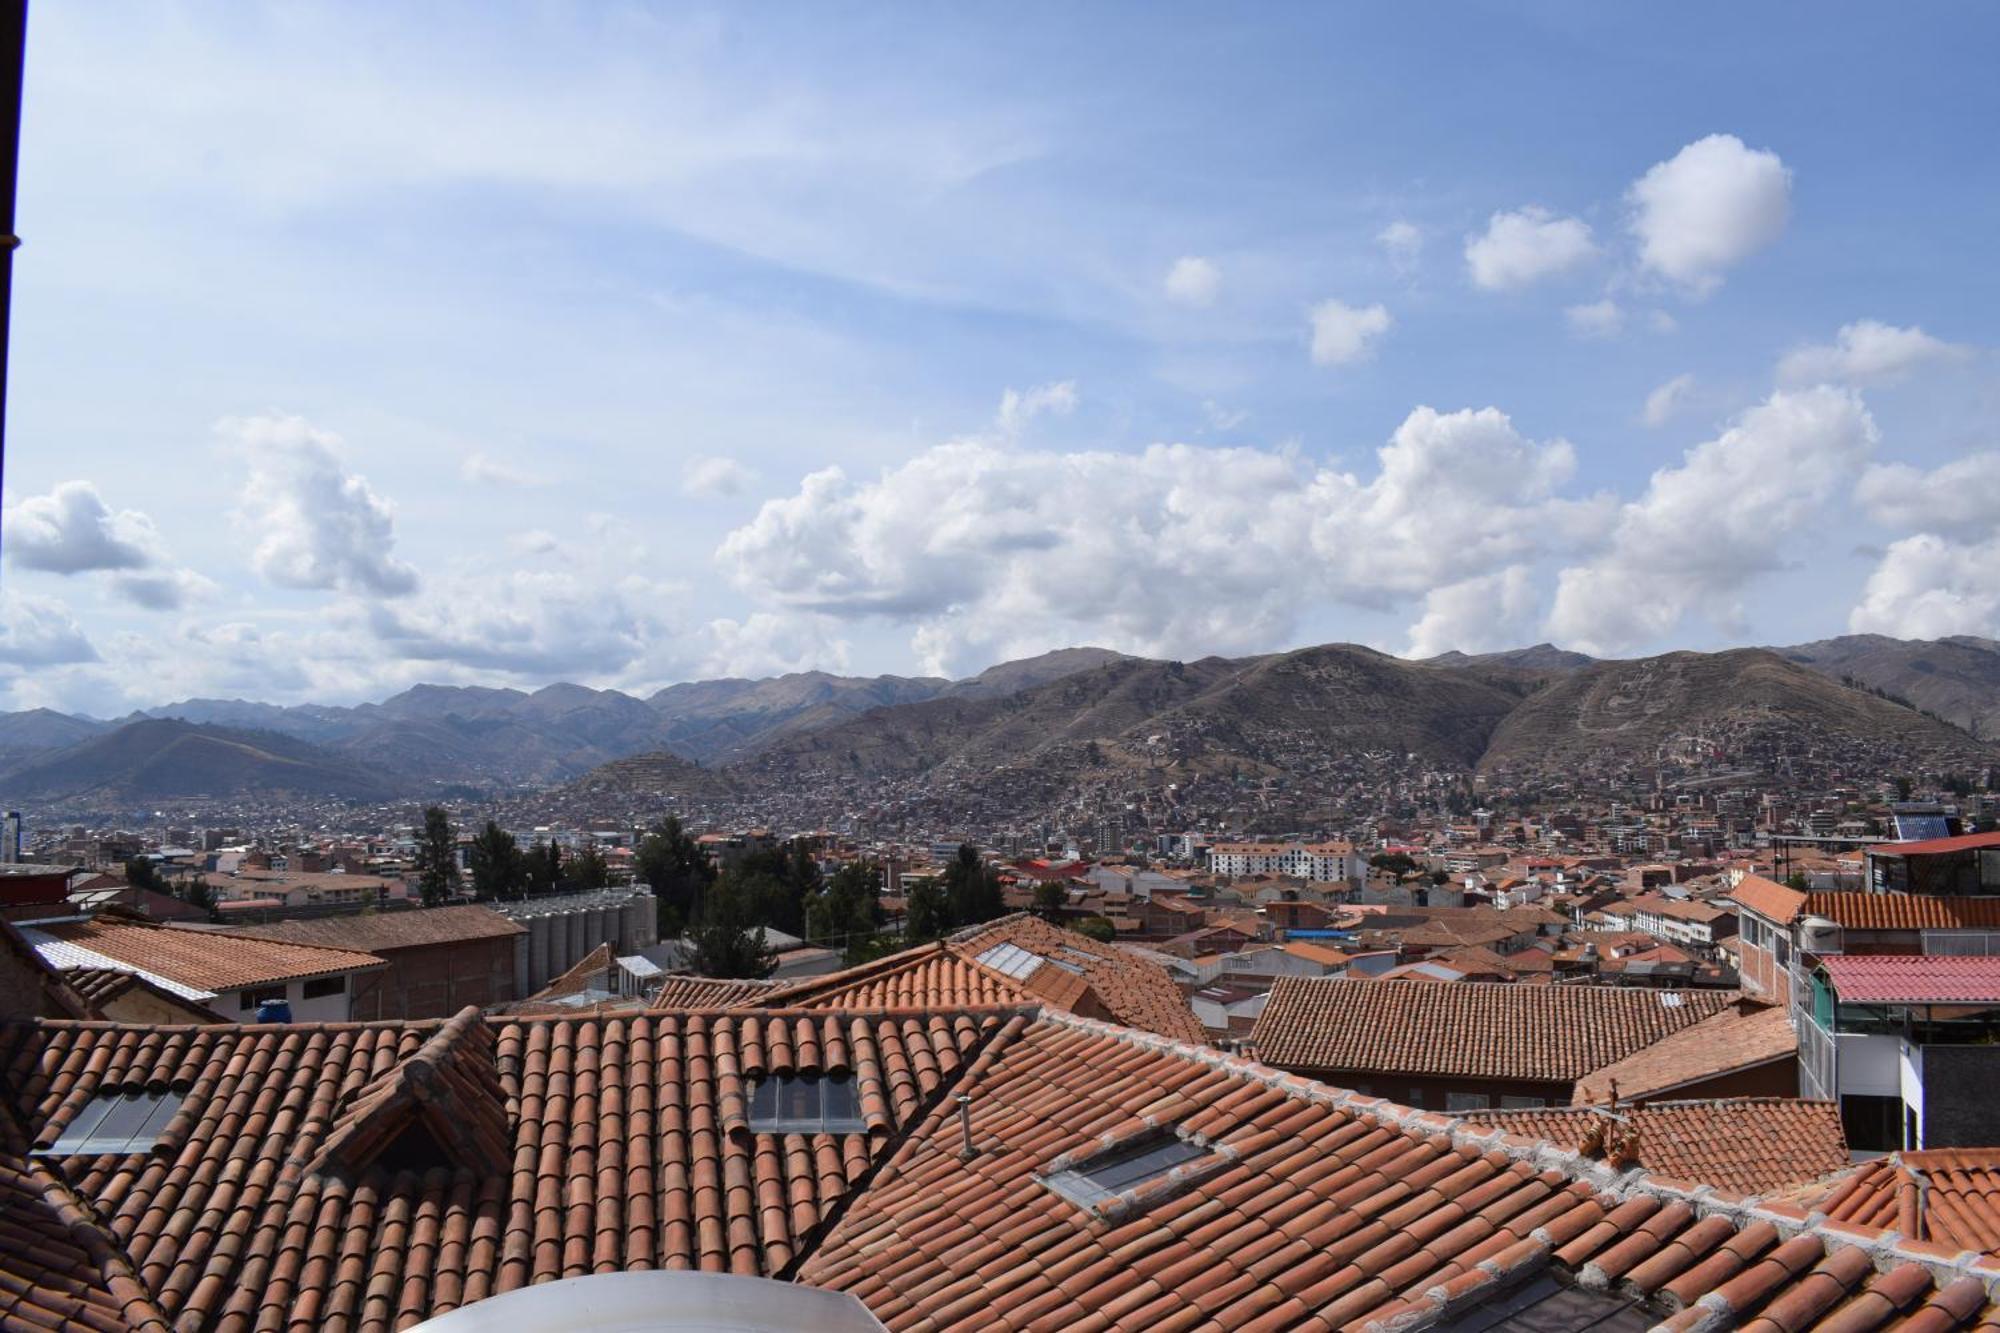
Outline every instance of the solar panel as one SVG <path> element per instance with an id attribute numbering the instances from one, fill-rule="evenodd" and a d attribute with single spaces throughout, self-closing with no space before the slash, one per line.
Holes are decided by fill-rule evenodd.
<path id="1" fill-rule="evenodd" d="M 152 1150 L 183 1101 L 175 1093 L 141 1091 L 101 1094 L 90 1101 L 42 1156 L 58 1156 L 141 1153 Z"/>
<path id="2" fill-rule="evenodd" d="M 1013 979 L 1024 979 L 1032 975 L 1046 960 L 1041 956 L 1011 943 L 1000 943 L 977 955 L 975 961 Z"/>

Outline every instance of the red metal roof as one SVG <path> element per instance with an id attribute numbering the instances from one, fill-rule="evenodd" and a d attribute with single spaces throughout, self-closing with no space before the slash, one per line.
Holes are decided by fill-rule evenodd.
<path id="1" fill-rule="evenodd" d="M 1989 848 L 2000 848 L 2000 832 L 1995 832 L 1917 841 L 1877 844 L 1866 849 L 1870 854 L 1902 856 L 1909 855 L 1933 855 Z"/>
<path id="2" fill-rule="evenodd" d="M 1840 1000 L 1849 1003 L 1933 1004 L 2000 1003 L 2000 956 L 1835 955 L 1822 958 L 1820 963 L 1831 979 Z"/>

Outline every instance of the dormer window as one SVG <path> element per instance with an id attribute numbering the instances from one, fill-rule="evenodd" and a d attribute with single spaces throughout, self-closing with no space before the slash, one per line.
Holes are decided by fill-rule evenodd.
<path id="1" fill-rule="evenodd" d="M 181 1106 L 182 1097 L 172 1092 L 131 1091 L 99 1094 L 89 1102 L 52 1145 L 37 1154 L 52 1157 L 95 1155 L 120 1155 L 149 1152 L 158 1144 L 165 1129 Z"/>
<path id="2" fill-rule="evenodd" d="M 860 1112 L 858 1089 L 850 1074 L 796 1074 L 768 1076 L 756 1082 L 751 1095 L 748 1122 L 751 1131 L 786 1133 L 860 1133 L 867 1129 Z"/>

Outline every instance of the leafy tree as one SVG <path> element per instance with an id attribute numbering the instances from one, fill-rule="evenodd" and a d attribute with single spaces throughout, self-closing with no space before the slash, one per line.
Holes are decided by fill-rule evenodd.
<path id="1" fill-rule="evenodd" d="M 1077 922 L 1074 928 L 1078 933 L 1098 941 L 1108 943 L 1115 938 L 1115 928 L 1110 920 L 1100 915 L 1094 915 Z"/>
<path id="2" fill-rule="evenodd" d="M 720 878 L 703 896 L 698 917 L 688 936 L 693 947 L 690 961 L 696 973 L 707 977 L 753 979 L 768 977 L 775 967 L 775 958 L 767 942 L 764 926 L 758 921 L 755 897 L 761 890 L 755 879 L 743 880 L 732 874 Z"/>
<path id="3" fill-rule="evenodd" d="M 669 816 L 642 841 L 635 855 L 636 878 L 647 884 L 655 895 L 660 935 L 664 938 L 676 937 L 698 915 L 702 898 L 717 876 L 714 868 L 693 837 L 685 832 L 678 817 Z"/>
<path id="4" fill-rule="evenodd" d="M 423 828 L 413 831 L 416 838 L 415 867 L 423 906 L 436 906 L 448 900 L 459 882 L 460 874 L 456 859 L 456 836 L 445 810 L 433 804 L 425 809 Z"/>
<path id="5" fill-rule="evenodd" d="M 943 884 L 935 876 L 905 881 L 906 899 L 905 937 L 907 942 L 920 943 L 939 939 L 951 929 L 949 897 Z"/>
<path id="6" fill-rule="evenodd" d="M 130 859 L 125 863 L 124 872 L 127 883 L 135 889 L 157 892 L 165 892 L 167 887 L 158 870 L 157 865 L 151 858 L 142 856 Z"/>
<path id="7" fill-rule="evenodd" d="M 1898 801 L 1909 801 L 1913 790 L 1913 780 L 1907 776 L 1897 776 L 1894 780 Z"/>
<path id="8" fill-rule="evenodd" d="M 562 865 L 560 848 L 552 842 L 538 842 L 523 854 L 523 874 L 526 891 L 537 895 L 554 893 L 561 885 Z"/>
<path id="9" fill-rule="evenodd" d="M 490 819 L 471 842 L 467 854 L 475 898 L 478 902 L 522 897 L 527 881 L 527 866 L 515 838 Z"/>
<path id="10" fill-rule="evenodd" d="M 185 885 L 183 891 L 184 900 L 193 906 L 207 912 L 211 920 L 219 919 L 219 913 L 214 892 L 204 875 L 197 873 Z"/>
<path id="11" fill-rule="evenodd" d="M 1788 887 L 1798 892 L 1807 892 L 1810 887 L 1810 881 L 1804 872 L 1795 871 L 1786 877 L 1785 883 Z"/>
<path id="12" fill-rule="evenodd" d="M 984 863 L 975 846 L 962 843 L 954 860 L 944 871 L 949 926 L 954 928 L 986 921 L 1005 913 L 1004 900 L 997 871 Z"/>
<path id="13" fill-rule="evenodd" d="M 1416 863 L 1409 854 L 1401 852 L 1377 853 L 1369 858 L 1369 866 L 1399 875 L 1406 874 L 1416 869 Z"/>
<path id="14" fill-rule="evenodd" d="M 877 950 L 883 915 L 879 899 L 881 871 L 875 863 L 856 861 L 842 866 L 825 886 L 806 901 L 807 938 L 823 945 L 843 947 L 849 966 L 870 959 Z"/>
<path id="15" fill-rule="evenodd" d="M 1052 923 L 1060 921 L 1067 900 L 1067 893 L 1062 883 L 1051 881 L 1038 884 L 1034 892 L 1033 914 Z"/>
<path id="16" fill-rule="evenodd" d="M 586 845 L 583 851 L 572 857 L 570 874 L 573 882 L 585 889 L 600 889 L 609 885 L 610 873 L 604 852 L 593 842 Z"/>

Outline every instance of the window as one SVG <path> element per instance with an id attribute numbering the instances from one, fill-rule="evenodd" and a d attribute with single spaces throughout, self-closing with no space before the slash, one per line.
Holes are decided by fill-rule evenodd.
<path id="1" fill-rule="evenodd" d="M 1132 1192 L 1164 1176 L 1177 1167 L 1212 1156 L 1208 1149 L 1197 1143 L 1175 1137 L 1149 1136 L 1141 1141 L 1118 1148 L 1069 1169 L 1051 1173 L 1044 1181 L 1050 1188 L 1079 1206 L 1090 1208 Z"/>
<path id="2" fill-rule="evenodd" d="M 284 1001 L 287 997 L 285 988 L 281 986 L 256 989 L 246 989 L 239 994 L 239 1008 L 244 1011 L 250 1011 L 267 1001 Z"/>
<path id="3" fill-rule="evenodd" d="M 1541 1097 L 1531 1096 L 1502 1095 L 1500 1099 L 1500 1106 L 1504 1109 L 1530 1109 L 1543 1108 L 1548 1105 L 1547 1100 Z"/>
<path id="4" fill-rule="evenodd" d="M 1025 979 L 1038 969 L 1046 959 L 1041 956 L 1011 943 L 1000 943 L 976 955 L 975 962 L 1015 979 Z"/>
<path id="5" fill-rule="evenodd" d="M 303 985 L 303 999 L 311 999 L 346 994 L 346 978 L 342 976 L 306 980 Z"/>
<path id="6" fill-rule="evenodd" d="M 858 1091 L 851 1075 L 793 1074 L 762 1078 L 752 1089 L 749 1122 L 751 1130 L 762 1132 L 856 1133 L 866 1130 L 859 1110 Z"/>
<path id="7" fill-rule="evenodd" d="M 152 1149 L 181 1104 L 182 1098 L 173 1092 L 141 1092 L 103 1093 L 92 1099 L 42 1156 L 140 1153 Z"/>
<path id="8" fill-rule="evenodd" d="M 1840 1097 L 1840 1107 L 1845 1135 L 1850 1149 L 1867 1152 L 1892 1152 L 1902 1148 L 1905 1108 L 1899 1096 L 1850 1095 Z"/>
<path id="9" fill-rule="evenodd" d="M 1446 1110 L 1452 1112 L 1462 1112 L 1488 1109 L 1492 1104 L 1489 1094 L 1451 1091 L 1446 1093 Z"/>

